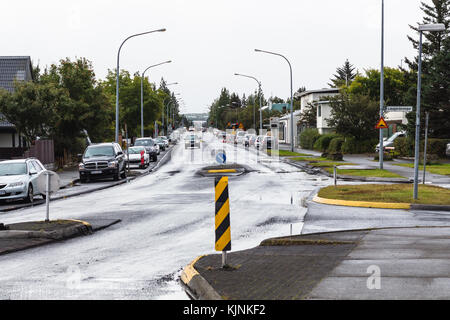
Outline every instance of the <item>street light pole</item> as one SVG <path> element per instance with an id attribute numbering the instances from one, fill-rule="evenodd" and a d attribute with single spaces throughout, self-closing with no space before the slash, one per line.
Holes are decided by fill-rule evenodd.
<path id="1" fill-rule="evenodd" d="M 418 32 L 419 30 L 419 46 L 418 69 L 417 97 L 416 114 L 415 142 L 414 174 L 414 180 L 413 199 L 416 200 L 418 199 L 418 186 L 419 164 L 420 130 L 420 113 L 421 85 L 422 51 L 422 42 L 423 32 L 427 31 L 432 32 L 436 32 L 445 31 L 445 24 L 426 24 L 424 25 L 419 25 Z"/>
<path id="2" fill-rule="evenodd" d="M 145 69 L 141 76 L 141 137 L 144 137 L 144 128 L 143 111 L 143 81 L 145 73 L 148 69 L 164 64 L 168 63 L 172 63 L 170 59 L 169 61 L 167 61 L 153 65 L 150 66 Z"/>
<path id="3" fill-rule="evenodd" d="M 135 34 L 130 36 L 123 41 L 119 48 L 117 56 L 116 78 L 116 105 L 115 126 L 115 142 L 118 142 L 119 130 L 119 85 L 120 63 L 120 53 L 121 49 L 125 42 L 131 38 L 151 33 L 156 32 L 164 32 L 167 30 L 164 28 L 162 29 L 154 30 L 146 32 Z"/>
<path id="4" fill-rule="evenodd" d="M 380 120 L 383 116 L 384 108 L 384 0 L 382 0 L 382 17 L 381 40 L 381 58 L 380 79 Z M 383 129 L 379 129 L 379 169 L 382 170 L 383 168 L 384 146 L 383 145 Z"/>
<path id="5" fill-rule="evenodd" d="M 165 108 L 166 104 L 165 104 L 167 99 L 168 99 L 172 98 L 170 96 L 165 99 L 164 99 L 163 103 L 162 118 L 162 123 L 161 121 L 162 125 L 162 134 L 165 134 L 166 132 L 166 130 L 164 128 L 164 120 Z M 175 85 L 179 83 L 176 82 L 172 83 L 166 84 L 166 87 L 170 85 Z"/>
<path id="6" fill-rule="evenodd" d="M 261 83 L 259 80 L 252 76 L 236 73 L 235 74 L 236 76 L 240 76 L 250 78 L 254 80 L 258 83 L 259 90 L 259 94 L 260 114 L 260 135 L 262 131 L 262 96 L 261 87 Z M 255 105 L 254 107 L 254 128 L 256 131 L 256 120 L 255 109 Z"/>
<path id="7" fill-rule="evenodd" d="M 291 115 L 290 120 L 291 128 L 290 132 L 291 144 L 291 152 L 294 152 L 294 124 L 293 103 L 293 88 L 292 73 L 292 69 L 291 64 L 287 58 L 285 56 L 278 53 L 271 52 L 258 49 L 255 49 L 255 52 L 261 52 L 265 53 L 279 56 L 285 59 L 287 62 L 289 66 L 290 72 L 290 93 L 291 91 L 290 109 Z"/>

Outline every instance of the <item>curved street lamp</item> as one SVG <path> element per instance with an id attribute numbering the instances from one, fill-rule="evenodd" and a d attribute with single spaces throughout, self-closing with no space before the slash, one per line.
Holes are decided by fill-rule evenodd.
<path id="1" fill-rule="evenodd" d="M 250 78 L 254 80 L 258 83 L 259 91 L 259 95 L 260 113 L 260 135 L 262 131 L 262 98 L 261 83 L 259 80 L 252 76 L 236 73 L 233 75 L 240 76 Z M 256 131 L 256 121 L 255 110 L 255 106 L 254 108 L 254 128 Z"/>
<path id="2" fill-rule="evenodd" d="M 260 52 L 279 56 L 285 59 L 287 62 L 289 66 L 290 70 L 290 89 L 291 93 L 290 108 L 291 115 L 290 119 L 291 125 L 290 135 L 291 141 L 291 151 L 294 152 L 294 136 L 293 132 L 294 128 L 294 124 L 293 105 L 293 94 L 292 73 L 292 69 L 291 65 L 289 61 L 285 56 L 281 54 L 263 50 L 257 49 L 255 49 L 255 52 Z"/>
<path id="3" fill-rule="evenodd" d="M 163 62 L 147 67 L 143 72 L 141 76 L 141 137 L 144 137 L 144 128 L 143 111 L 143 81 L 145 73 L 148 69 L 164 64 L 173 62 L 170 60 Z"/>
<path id="4" fill-rule="evenodd" d="M 418 192 L 419 158 L 420 132 L 420 115 L 421 93 L 421 81 L 422 73 L 421 75 L 422 63 L 422 42 L 423 32 L 441 32 L 446 30 L 445 25 L 441 23 L 437 24 L 431 24 L 419 25 L 418 29 L 419 33 L 419 46 L 418 69 L 417 97 L 416 114 L 415 142 L 414 172 L 414 178 L 413 199 L 418 200 Z"/>
<path id="5" fill-rule="evenodd" d="M 115 122 L 116 120 L 115 129 L 115 142 L 118 142 L 119 130 L 119 87 L 120 59 L 120 53 L 121 49 L 125 42 L 131 38 L 151 33 L 156 32 L 164 32 L 167 30 L 164 28 L 162 29 L 154 30 L 136 34 L 130 36 L 125 39 L 120 46 L 118 51 L 117 58 L 116 79 L 116 113 Z"/>

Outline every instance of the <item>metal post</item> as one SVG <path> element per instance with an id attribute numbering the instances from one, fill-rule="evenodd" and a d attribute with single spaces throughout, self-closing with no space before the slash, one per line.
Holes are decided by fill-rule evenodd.
<path id="1" fill-rule="evenodd" d="M 143 84 L 144 72 L 141 77 L 141 136 L 143 139 L 144 135 L 144 128 L 143 111 Z"/>
<path id="2" fill-rule="evenodd" d="M 227 253 L 226 251 L 222 251 L 222 268 L 225 268 L 227 265 Z"/>
<path id="3" fill-rule="evenodd" d="M 46 173 L 47 177 L 46 188 L 46 222 L 49 222 L 49 211 L 50 193 L 50 175 L 47 171 Z"/>
<path id="4" fill-rule="evenodd" d="M 335 164 L 333 167 L 333 174 L 334 182 L 334 186 L 337 186 L 337 169 Z"/>
<path id="5" fill-rule="evenodd" d="M 420 130 L 420 115 L 421 81 L 422 56 L 422 35 L 423 35 L 422 31 L 419 31 L 419 46 L 418 69 L 418 75 L 417 94 L 416 117 L 415 140 L 415 147 L 414 170 L 414 180 L 413 199 L 416 200 L 418 199 L 418 176 L 419 164 Z"/>
<path id="6" fill-rule="evenodd" d="M 382 0 L 382 13 L 381 48 L 381 58 L 380 79 L 380 120 L 382 116 L 383 118 L 384 104 L 384 0 Z M 379 169 L 383 169 L 384 146 L 383 145 L 383 129 L 379 129 Z"/>
<path id="7" fill-rule="evenodd" d="M 128 139 L 127 124 L 125 124 L 126 141 L 126 143 L 127 149 L 126 147 L 127 153 L 127 171 L 130 172 L 129 154 L 129 144 Z"/>
<path id="8" fill-rule="evenodd" d="M 166 31 L 165 27 L 164 29 L 160 29 L 141 33 L 132 35 L 125 39 L 121 44 L 118 51 L 117 56 L 116 77 L 116 104 L 115 125 L 115 140 L 116 144 L 118 142 L 119 132 L 119 86 L 120 64 L 120 53 L 121 49 L 125 42 L 131 38 L 138 36 L 155 32 L 162 32 Z"/>
<path id="9" fill-rule="evenodd" d="M 423 179 L 422 183 L 425 184 L 426 173 L 427 149 L 428 131 L 429 113 L 430 112 L 426 112 L 425 129 L 425 137 L 424 148 L 424 152 L 423 171 Z"/>
<path id="10" fill-rule="evenodd" d="M 259 82 L 259 92 L 260 98 L 259 96 L 260 102 L 260 133 L 259 133 L 261 136 L 263 128 L 262 117 L 262 97 L 261 82 Z"/>

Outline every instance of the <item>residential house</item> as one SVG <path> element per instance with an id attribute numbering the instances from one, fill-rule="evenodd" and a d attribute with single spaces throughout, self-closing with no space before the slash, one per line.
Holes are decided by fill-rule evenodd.
<path id="1" fill-rule="evenodd" d="M 0 56 L 0 87 L 10 92 L 14 92 L 14 81 L 32 81 L 32 66 L 30 56 Z M 22 157 L 26 144 L 25 140 L 16 129 L 15 126 L 7 121 L 1 113 L 0 116 L 0 159 L 9 159 L 15 157 Z"/>

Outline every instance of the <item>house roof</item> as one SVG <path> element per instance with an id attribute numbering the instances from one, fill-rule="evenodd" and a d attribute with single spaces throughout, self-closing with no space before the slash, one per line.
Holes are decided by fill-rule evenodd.
<path id="1" fill-rule="evenodd" d="M 28 81 L 32 80 L 32 71 L 31 60 L 29 56 L 0 56 L 0 88 L 4 88 L 10 92 L 14 92 L 14 81 Z"/>
<path id="2" fill-rule="evenodd" d="M 322 88 L 324 89 L 310 90 L 299 93 L 297 93 L 293 96 L 296 98 L 300 98 L 307 95 L 312 94 L 316 94 L 314 93 L 320 94 L 333 93 L 337 93 L 339 92 L 339 88 Z"/>
<path id="3" fill-rule="evenodd" d="M 29 56 L 0 56 L 0 88 L 6 89 L 7 91 L 12 92 L 14 91 L 14 81 L 28 81 L 32 80 L 32 69 L 31 60 Z M 2 114 L 0 114 L 0 128 L 4 128 L 7 127 L 12 128 L 15 126 L 6 120 Z"/>

